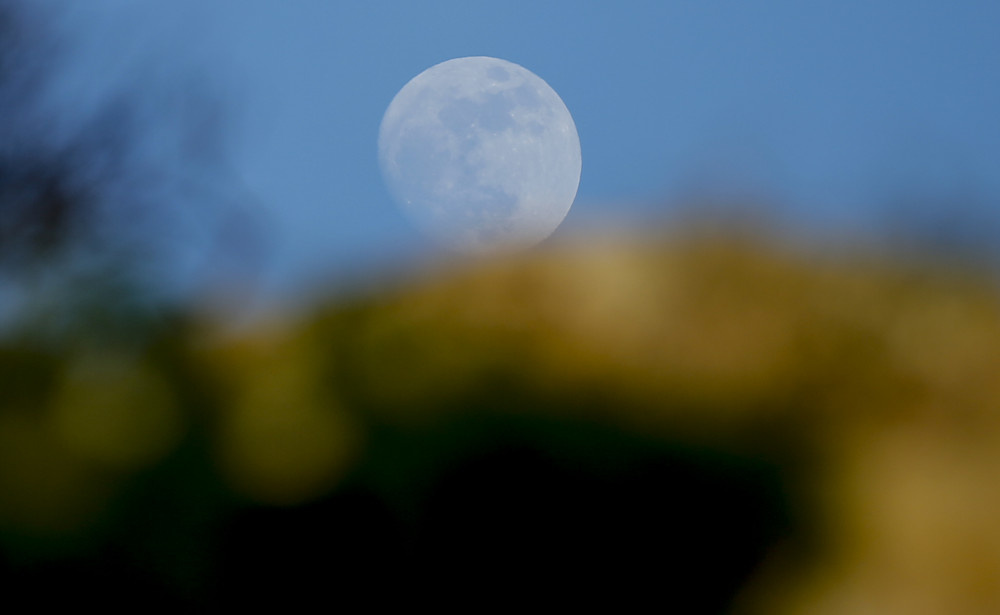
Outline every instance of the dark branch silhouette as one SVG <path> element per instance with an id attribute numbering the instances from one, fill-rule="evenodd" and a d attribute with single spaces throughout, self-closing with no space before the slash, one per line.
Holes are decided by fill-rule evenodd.
<path id="1" fill-rule="evenodd" d="M 250 200 L 227 170 L 221 145 L 227 116 L 217 93 L 196 77 L 155 81 L 138 77 L 109 89 L 93 112 L 84 114 L 53 93 L 67 69 L 70 45 L 46 27 L 45 16 L 37 6 L 15 0 L 0 0 L 0 281 L 33 302 L 66 305 L 65 312 L 115 311 L 124 306 L 171 302 L 210 283 L 213 265 L 219 275 L 252 275 L 259 266 L 263 242 L 260 228 L 247 205 Z M 76 304 L 82 301 L 91 307 L 81 310 Z"/>

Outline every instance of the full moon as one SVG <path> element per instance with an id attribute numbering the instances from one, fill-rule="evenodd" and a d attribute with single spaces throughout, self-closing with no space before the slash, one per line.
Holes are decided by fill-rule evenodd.
<path id="1" fill-rule="evenodd" d="M 581 150 L 575 124 L 564 102 L 544 80 L 517 64 L 491 57 L 464 57 L 439 63 L 414 77 L 394 96 L 381 121 L 378 141 L 379 163 L 391 194 L 418 228 L 452 249 L 464 252 L 487 252 L 534 245 L 549 236 L 565 218 L 575 198 L 581 173 Z"/>

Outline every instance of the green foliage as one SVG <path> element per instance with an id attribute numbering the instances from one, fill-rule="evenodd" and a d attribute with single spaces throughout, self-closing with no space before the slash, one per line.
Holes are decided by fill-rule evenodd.
<path id="1" fill-rule="evenodd" d="M 717 239 L 589 243 L 433 277 L 325 306 L 296 321 L 262 322 L 234 336 L 192 319 L 164 320 L 132 344 L 78 338 L 66 345 L 9 344 L 0 351 L 0 544 L 10 574 L 27 588 L 41 581 L 31 560 L 55 565 L 54 580 L 96 567 L 113 576 L 143 570 L 133 582 L 181 604 L 264 599 L 270 586 L 309 595 L 330 585 L 349 593 L 383 581 L 424 593 L 439 574 L 483 593 L 520 552 L 518 582 L 531 586 L 551 567 L 584 580 L 582 588 L 552 578 L 549 595 L 572 590 L 582 602 L 607 598 L 626 585 L 638 601 L 669 592 L 692 613 L 733 609 L 802 612 L 858 594 L 897 613 L 899 588 L 967 613 L 996 595 L 951 571 L 967 536 L 975 535 L 980 578 L 1000 576 L 1000 552 L 990 513 L 953 517 L 955 502 L 969 500 L 981 511 L 1000 512 L 1000 500 L 991 495 L 998 468 L 1000 331 L 995 286 L 969 275 L 862 258 L 810 258 L 760 242 Z M 394 562 L 382 569 L 369 558 L 374 544 Z M 893 577 L 865 576 L 875 561 Z M 651 548 L 659 559 L 647 568 Z"/>

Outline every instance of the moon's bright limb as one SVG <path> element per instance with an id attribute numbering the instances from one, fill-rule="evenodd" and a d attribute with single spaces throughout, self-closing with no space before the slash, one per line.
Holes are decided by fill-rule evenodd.
<path id="1" fill-rule="evenodd" d="M 417 75 L 397 93 L 385 113 L 379 130 L 379 160 L 387 185 L 400 206 L 422 230 L 456 250 L 478 252 L 535 244 L 550 235 L 563 220 L 575 199 L 581 171 L 581 150 L 575 124 L 563 101 L 545 81 L 517 64 L 491 57 L 465 57 L 442 62 Z"/>

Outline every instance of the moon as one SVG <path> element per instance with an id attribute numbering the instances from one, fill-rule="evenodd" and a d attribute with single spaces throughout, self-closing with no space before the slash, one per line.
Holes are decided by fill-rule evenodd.
<path id="1" fill-rule="evenodd" d="M 428 68 L 408 82 L 390 102 L 379 128 L 378 152 L 381 171 L 392 196 L 417 227 L 446 246 L 459 252 L 480 253 L 531 246 L 545 239 L 561 224 L 576 197 L 581 171 L 581 148 L 574 121 L 564 102 L 546 82 L 524 67 L 501 59 L 480 56 L 452 59 Z"/>

